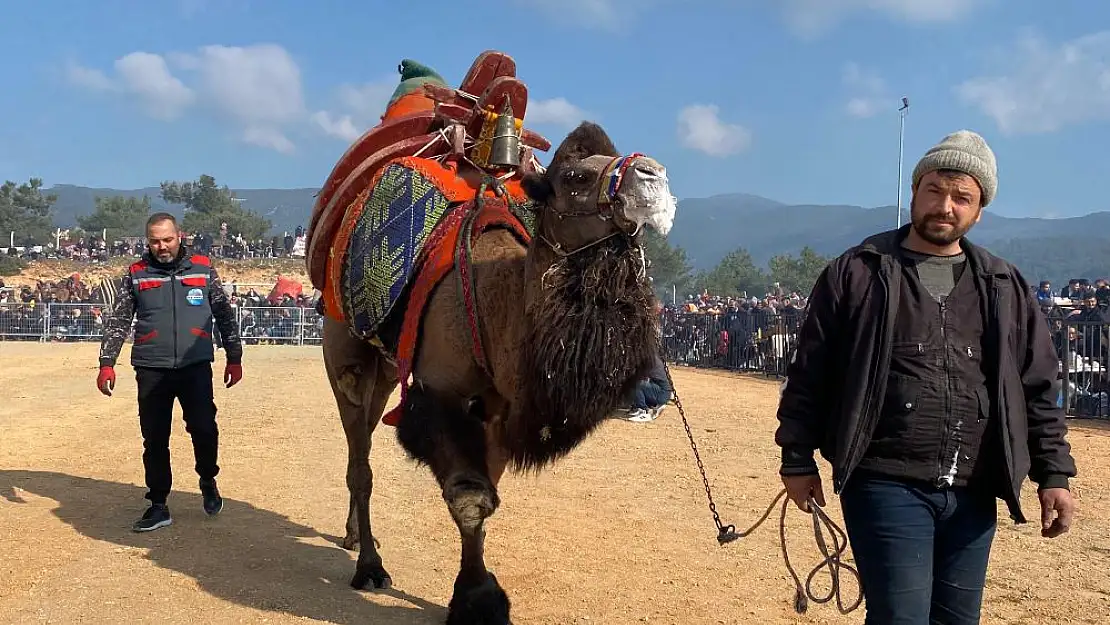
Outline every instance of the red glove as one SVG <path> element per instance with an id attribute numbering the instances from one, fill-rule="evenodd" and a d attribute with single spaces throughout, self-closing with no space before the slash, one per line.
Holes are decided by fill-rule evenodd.
<path id="1" fill-rule="evenodd" d="M 111 396 L 116 380 L 116 375 L 112 366 L 100 366 L 99 373 L 97 379 L 97 387 L 105 396 Z"/>
<path id="2" fill-rule="evenodd" d="M 225 368 L 224 376 L 224 380 L 227 389 L 233 386 L 241 380 L 243 376 L 242 364 L 227 364 Z"/>

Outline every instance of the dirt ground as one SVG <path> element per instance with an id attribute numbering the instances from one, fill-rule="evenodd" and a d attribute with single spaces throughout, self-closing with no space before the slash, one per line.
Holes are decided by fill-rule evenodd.
<path id="1" fill-rule="evenodd" d="M 223 514 L 210 520 L 202 513 L 187 434 L 177 418 L 172 441 L 176 487 L 170 501 L 176 524 L 148 535 L 132 534 L 130 524 L 143 511 L 142 467 L 133 375 L 122 365 L 116 395 L 109 399 L 95 392 L 96 344 L 0 343 L 0 623 L 372 623 L 376 625 L 442 623 L 458 559 L 457 536 L 430 474 L 404 459 L 388 426 L 375 433 L 373 522 L 395 590 L 361 593 L 347 586 L 355 556 L 335 546 L 347 513 L 344 440 L 316 347 L 247 347 L 244 382 L 232 389 L 216 388 L 221 427 L 221 486 L 226 502 Z M 808 615 L 796 616 L 791 609 L 792 585 L 782 564 L 775 525 L 768 524 L 748 538 L 720 547 L 678 413 L 672 406 L 654 423 L 611 422 L 558 467 L 538 477 L 507 477 L 502 484 L 502 506 L 488 525 L 488 561 L 513 600 L 516 624 L 603 623 L 720 624 L 861 623 L 864 609 L 842 617 L 831 604 L 811 605 Z M 1070 436 L 1082 475 L 1074 482 L 1080 505 L 1078 524 L 1069 535 L 1053 541 L 1040 538 L 1036 523 L 1015 527 L 1003 513 L 989 576 L 985 624 L 1110 623 L 1110 428 L 1076 422 Z M 772 441 L 777 394 L 775 382 L 678 368 L 675 374 L 724 521 L 745 529 L 778 491 L 777 452 Z M 788 518 L 792 557 L 804 576 L 818 559 L 807 517 L 793 510 Z M 1025 505 L 1035 519 L 1037 512 L 1033 490 L 1026 490 Z M 834 520 L 842 518 L 834 497 L 828 508 Z"/>

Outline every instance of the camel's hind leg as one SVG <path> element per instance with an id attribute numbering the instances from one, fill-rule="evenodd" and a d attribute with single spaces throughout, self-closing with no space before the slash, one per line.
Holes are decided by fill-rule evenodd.
<path id="1" fill-rule="evenodd" d="M 370 500 L 373 483 L 373 476 L 369 461 L 372 433 L 379 422 L 389 397 L 397 384 L 394 368 L 373 348 L 350 336 L 345 326 L 330 319 L 325 319 L 323 349 L 325 366 L 338 407 L 348 447 L 348 463 L 346 479 L 350 497 L 349 510 L 343 546 L 349 549 L 359 547 L 359 556 L 351 586 L 364 588 L 371 584 L 376 588 L 389 588 L 392 579 L 384 568 L 371 528 Z"/>

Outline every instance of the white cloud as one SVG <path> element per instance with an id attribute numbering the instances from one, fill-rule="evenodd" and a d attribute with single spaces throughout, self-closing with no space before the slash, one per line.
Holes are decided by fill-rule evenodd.
<path id="1" fill-rule="evenodd" d="M 310 121 L 315 127 L 326 135 L 350 142 L 358 138 L 368 129 L 378 124 L 388 102 L 398 83 L 398 77 L 391 77 L 358 85 L 352 84 L 343 84 L 337 89 L 336 98 L 337 110 L 318 110 L 311 114 Z"/>
<path id="2" fill-rule="evenodd" d="M 312 114 L 311 119 L 314 124 L 327 135 L 351 142 L 360 137 L 363 133 L 355 123 L 351 115 L 334 116 L 327 111 L 317 111 Z"/>
<path id="3" fill-rule="evenodd" d="M 304 120 L 307 115 L 302 89 L 300 69 L 296 62 L 282 46 L 271 44 L 259 44 L 246 47 L 233 47 L 214 45 L 202 47 L 196 55 L 176 55 L 176 62 L 185 69 L 195 72 L 198 78 L 198 87 L 209 104 L 222 115 L 230 118 L 244 127 L 244 139 L 249 143 L 288 153 L 292 151 L 292 143 L 284 134 L 284 127 Z"/>
<path id="4" fill-rule="evenodd" d="M 115 88 L 114 83 L 102 71 L 95 69 L 82 66 L 76 63 L 71 62 L 66 65 L 65 72 L 68 81 L 80 87 L 96 91 L 109 91 Z"/>
<path id="5" fill-rule="evenodd" d="M 378 123 L 390 96 L 398 86 L 396 74 L 361 84 L 342 84 L 335 91 L 330 106 L 311 111 L 306 104 L 299 64 L 283 47 L 273 44 L 242 46 L 207 45 L 193 52 L 170 52 L 163 55 L 138 51 L 115 60 L 113 74 L 71 63 L 64 70 L 70 83 L 87 90 L 133 96 L 147 115 L 161 120 L 173 120 L 190 108 L 205 111 L 231 125 L 242 142 L 287 154 L 293 153 L 296 147 L 290 136 L 296 131 L 312 129 L 319 133 L 350 142 Z M 573 127 L 587 114 L 564 98 L 531 101 L 528 113 L 529 122 Z"/>
<path id="6" fill-rule="evenodd" d="M 196 100 L 194 92 L 171 73 L 165 59 L 158 54 L 136 51 L 114 61 L 114 77 L 110 77 L 101 70 L 85 67 L 75 63 L 68 64 L 66 68 L 66 78 L 76 86 L 94 91 L 113 92 L 133 96 L 139 107 L 152 117 L 167 121 L 175 119 Z"/>
<path id="7" fill-rule="evenodd" d="M 299 65 L 283 47 L 272 44 L 259 44 L 243 47 L 213 45 L 203 47 L 194 53 L 171 52 L 165 56 L 141 51 L 131 53 L 114 61 L 115 76 L 109 77 L 99 70 L 71 64 L 65 73 L 72 83 L 86 89 L 130 94 L 136 97 L 144 111 L 152 117 L 164 120 L 176 119 L 190 106 L 197 104 L 237 127 L 243 142 L 288 154 L 296 148 L 285 132 L 310 120 L 304 101 Z M 171 65 L 190 78 L 191 87 L 171 72 Z"/>
<path id="8" fill-rule="evenodd" d="M 532 124 L 545 124 L 563 127 L 575 127 L 588 116 L 586 112 L 563 97 L 557 97 L 552 99 L 529 101 L 525 115 L 526 121 Z"/>
<path id="9" fill-rule="evenodd" d="M 114 67 L 125 90 L 137 96 L 148 114 L 156 119 L 169 120 L 176 119 L 195 101 L 195 93 L 172 75 L 164 58 L 160 55 L 144 52 L 134 52 L 115 61 Z"/>
<path id="10" fill-rule="evenodd" d="M 885 83 L 877 73 L 865 69 L 853 62 L 845 65 L 842 72 L 842 83 L 850 95 L 845 107 L 846 112 L 853 117 L 868 118 L 873 116 L 892 105 Z"/>
<path id="11" fill-rule="evenodd" d="M 390 78 L 358 85 L 344 84 L 339 87 L 339 102 L 356 117 L 363 120 L 372 119 L 376 122 L 384 112 L 385 108 L 398 84 L 399 77 L 390 77 Z"/>
<path id="12" fill-rule="evenodd" d="M 995 0 L 775 0 L 781 2 L 781 9 L 789 27 L 796 33 L 803 36 L 812 37 L 830 29 L 855 14 L 870 12 L 880 13 L 889 19 L 906 23 L 931 24 L 954 22 L 967 17 L 984 5 Z"/>
<path id="13" fill-rule="evenodd" d="M 1053 132 L 1067 126 L 1096 121 L 1110 121 L 1110 31 L 1100 31 L 1055 46 L 1038 37 L 1030 36 L 1023 38 L 1013 49 L 1004 51 L 999 56 L 998 69 L 990 74 L 967 80 L 954 89 L 963 102 L 977 108 L 994 121 L 1002 132 L 1011 135 Z"/>
<path id="14" fill-rule="evenodd" d="M 242 138 L 246 143 L 265 148 L 271 149 L 283 154 L 291 154 L 295 151 L 295 147 L 291 140 L 286 137 L 281 131 L 269 126 L 249 126 L 244 130 Z"/>
<path id="15" fill-rule="evenodd" d="M 715 105 L 692 104 L 682 109 L 678 115 L 677 133 L 682 144 L 686 147 L 717 157 L 723 157 L 738 153 L 748 148 L 752 141 L 752 133 L 743 126 L 722 121 L 719 116 L 719 107 Z"/>

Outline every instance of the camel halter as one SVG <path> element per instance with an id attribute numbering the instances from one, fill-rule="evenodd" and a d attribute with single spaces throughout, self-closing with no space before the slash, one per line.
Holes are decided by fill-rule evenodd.
<path id="1" fill-rule="evenodd" d="M 627 170 L 636 159 L 643 157 L 643 153 L 635 152 L 624 156 L 613 157 L 603 171 L 599 186 L 596 210 L 589 210 L 569 212 L 557 212 L 556 214 L 560 219 L 568 217 L 595 217 L 605 220 L 613 219 L 612 207 L 616 200 L 624 180 L 624 176 Z M 619 228 L 615 232 L 596 240 L 569 251 L 564 250 L 562 245 L 549 239 L 541 233 L 537 233 L 536 237 L 547 245 L 558 255 L 562 257 L 568 257 L 596 246 L 620 235 L 633 236 L 638 233 L 639 229 L 630 235 Z M 641 258 L 644 253 L 641 246 L 640 251 Z"/>
<path id="2" fill-rule="evenodd" d="M 645 156 L 641 153 L 633 153 L 626 156 L 615 157 L 610 162 L 603 175 L 603 180 L 600 186 L 598 201 L 599 206 L 608 206 L 612 204 L 617 195 L 624 180 L 624 176 L 628 168 L 636 159 Z"/>

